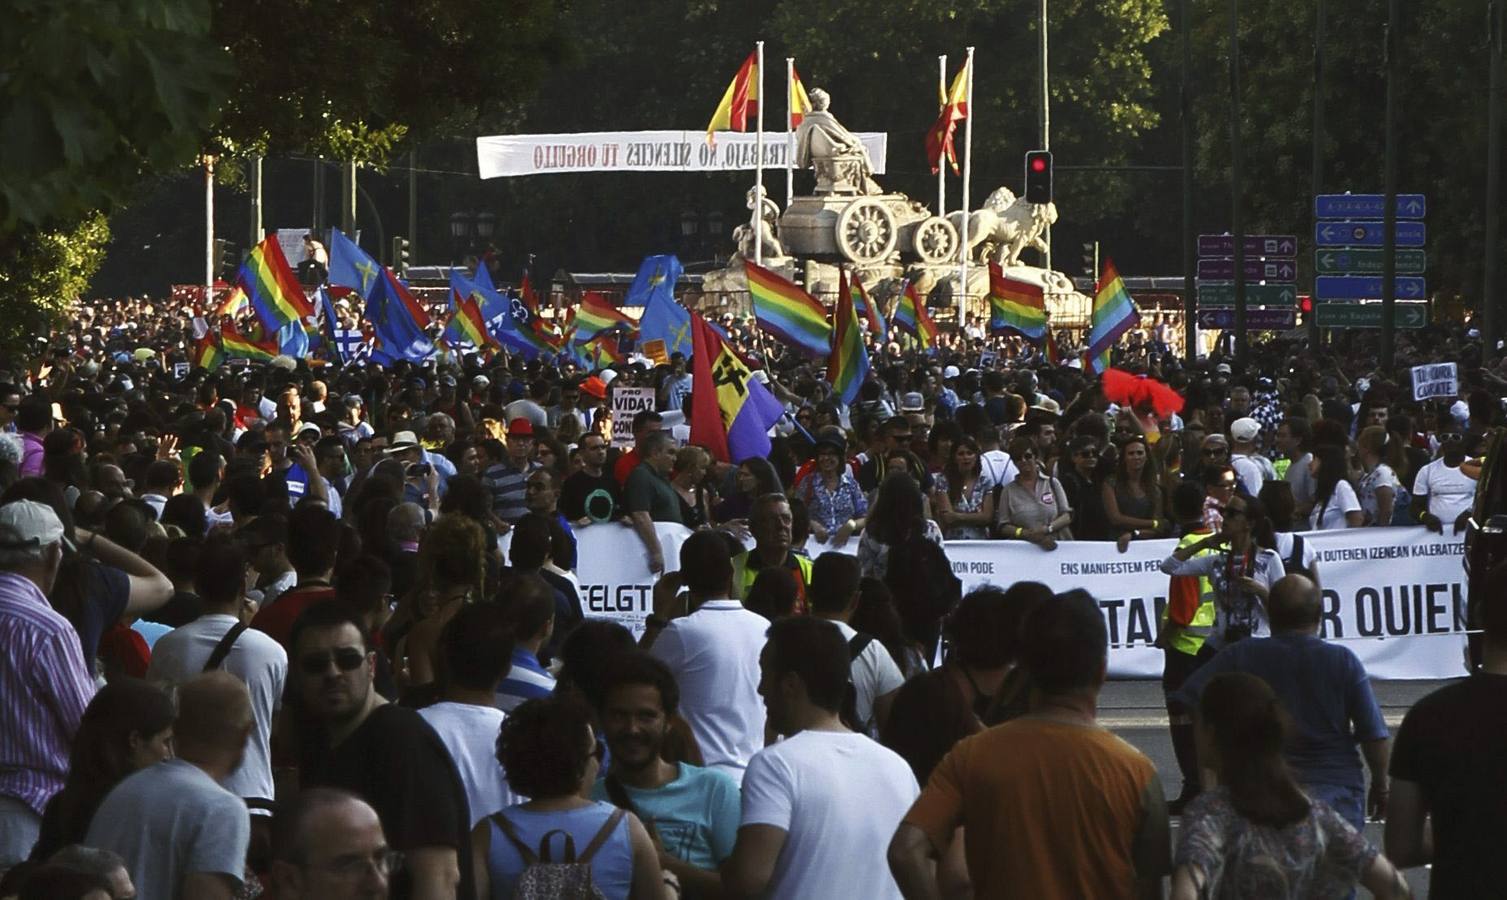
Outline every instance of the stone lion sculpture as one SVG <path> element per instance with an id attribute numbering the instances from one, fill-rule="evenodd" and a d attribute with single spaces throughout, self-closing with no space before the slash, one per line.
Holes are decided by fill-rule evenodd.
<path id="1" fill-rule="evenodd" d="M 1054 203 L 1034 204 L 1017 197 L 1007 187 L 1000 187 L 987 197 L 982 208 L 970 214 L 968 221 L 968 240 L 970 260 L 982 264 L 992 261 L 1005 268 L 1016 265 L 1023 250 L 1030 248 L 1046 253 L 1047 247 L 1041 236 L 1059 217 Z M 948 213 L 947 219 L 961 232 L 963 227 L 963 212 Z"/>

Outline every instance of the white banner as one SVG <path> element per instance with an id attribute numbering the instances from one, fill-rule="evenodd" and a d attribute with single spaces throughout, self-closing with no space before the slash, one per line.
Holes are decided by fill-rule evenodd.
<path id="1" fill-rule="evenodd" d="M 1347 529 L 1304 535 L 1319 553 L 1317 568 L 1323 594 L 1323 637 L 1342 640 L 1359 658 L 1373 677 L 1384 679 L 1431 679 L 1463 676 L 1465 591 L 1462 538 L 1438 536 L 1421 527 Z M 1169 582 L 1158 566 L 1177 544 L 1173 540 L 1133 542 L 1123 555 L 1108 542 L 1062 542 L 1052 553 L 1018 541 L 950 541 L 945 548 L 965 591 L 988 584 L 1006 587 L 1020 580 L 1039 580 L 1058 592 L 1083 587 L 1095 597 L 1104 613 L 1110 643 L 1109 674 L 1119 678 L 1156 678 L 1162 673 L 1163 655 L 1154 645 Z M 577 529 L 579 578 L 586 615 L 617 619 L 640 634 L 643 619 L 652 609 L 652 581 L 642 543 L 632 529 L 616 523 Z M 678 545 L 690 531 L 676 525 L 660 524 L 658 528 L 670 571 L 678 566 Z M 831 549 L 855 553 L 857 541 L 837 549 L 810 541 L 807 549 L 812 558 Z"/>
<path id="2" fill-rule="evenodd" d="M 756 169 L 756 133 L 716 132 L 714 144 L 708 145 L 705 131 L 643 131 L 487 136 L 476 138 L 479 174 L 482 179 L 577 172 L 640 171 L 724 171 Z M 783 169 L 792 146 L 787 132 L 764 132 L 764 168 Z M 885 172 L 887 149 L 886 133 L 858 133 L 878 175 Z"/>
<path id="3" fill-rule="evenodd" d="M 1436 398 L 1454 398 L 1459 394 L 1457 364 L 1453 362 L 1412 367 L 1411 374 L 1413 389 L 1413 400 L 1418 401 Z"/>
<path id="4" fill-rule="evenodd" d="M 641 411 L 653 410 L 655 405 L 655 389 L 651 387 L 615 387 L 611 393 L 611 420 L 612 424 L 611 445 L 620 448 L 630 447 L 634 444 L 632 426 L 634 417 Z"/>

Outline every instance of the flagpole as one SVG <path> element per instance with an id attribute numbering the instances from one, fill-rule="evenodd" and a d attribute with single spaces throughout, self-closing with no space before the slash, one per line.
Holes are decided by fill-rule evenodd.
<path id="1" fill-rule="evenodd" d="M 938 201 L 937 216 L 942 217 L 946 216 L 945 200 L 946 196 L 945 175 L 947 162 L 945 153 L 939 153 L 937 179 L 937 193 Z M 947 54 L 938 55 L 939 94 L 944 110 L 949 100 L 947 78 Z"/>
<path id="2" fill-rule="evenodd" d="M 756 187 L 751 224 L 753 231 L 755 250 L 755 263 L 762 266 L 762 203 L 764 195 L 763 181 L 764 113 L 767 102 L 764 87 L 764 42 L 759 40 L 756 44 L 757 88 L 756 112 L 757 124 L 756 147 Z"/>
<path id="3" fill-rule="evenodd" d="M 957 321 L 959 329 L 964 326 L 968 296 L 968 230 L 970 213 L 971 151 L 972 125 L 975 117 L 974 104 L 974 47 L 968 47 L 966 52 L 967 82 L 966 92 L 968 109 L 965 125 L 964 154 L 961 217 L 962 226 L 960 230 L 961 284 Z"/>
<path id="4" fill-rule="evenodd" d="M 786 179 L 786 200 L 785 209 L 788 210 L 793 200 L 793 169 L 794 133 L 793 110 L 792 106 L 794 94 L 794 61 L 793 57 L 786 57 L 787 77 L 787 150 L 785 159 Z"/>

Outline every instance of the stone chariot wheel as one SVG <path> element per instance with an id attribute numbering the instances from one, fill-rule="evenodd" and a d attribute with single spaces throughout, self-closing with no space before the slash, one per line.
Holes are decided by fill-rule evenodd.
<path id="1" fill-rule="evenodd" d="M 948 220 L 938 217 L 932 217 L 925 220 L 915 227 L 913 238 L 913 250 L 922 262 L 934 264 L 943 264 L 953 261 L 957 258 L 959 243 L 959 236 L 955 227 Z"/>
<path id="2" fill-rule="evenodd" d="M 892 212 L 884 203 L 872 198 L 861 198 L 852 202 L 840 213 L 836 227 L 838 249 L 845 258 L 857 264 L 871 264 L 883 261 L 894 251 L 898 238 L 898 227 Z"/>

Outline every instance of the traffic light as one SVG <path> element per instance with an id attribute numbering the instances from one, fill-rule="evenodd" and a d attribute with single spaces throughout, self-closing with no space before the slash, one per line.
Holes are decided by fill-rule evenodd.
<path id="1" fill-rule="evenodd" d="M 224 277 L 229 274 L 233 274 L 238 270 L 240 261 L 237 248 L 229 241 L 225 239 L 214 239 L 214 257 L 215 273 L 217 278 Z"/>
<path id="2" fill-rule="evenodd" d="M 1024 196 L 1027 202 L 1035 204 L 1044 204 L 1052 202 L 1053 190 L 1052 156 L 1048 150 L 1028 151 L 1025 157 L 1025 189 Z"/>
<path id="3" fill-rule="evenodd" d="M 1085 241 L 1083 245 L 1083 272 L 1091 279 L 1097 279 L 1099 272 L 1099 243 L 1095 241 Z"/>
<path id="4" fill-rule="evenodd" d="M 400 276 L 406 276 L 410 261 L 410 240 L 402 236 L 393 237 L 392 248 L 392 268 Z"/>

